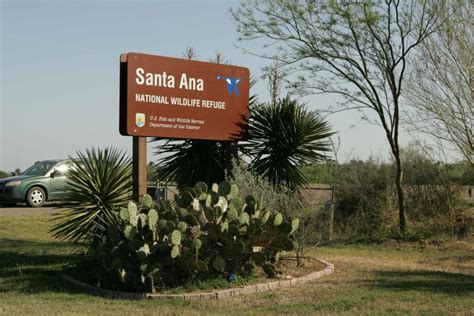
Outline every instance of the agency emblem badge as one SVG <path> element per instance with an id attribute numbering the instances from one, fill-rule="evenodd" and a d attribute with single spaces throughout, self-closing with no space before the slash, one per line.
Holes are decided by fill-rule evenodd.
<path id="1" fill-rule="evenodd" d="M 136 113 L 136 126 L 140 128 L 145 126 L 145 114 L 143 113 Z"/>

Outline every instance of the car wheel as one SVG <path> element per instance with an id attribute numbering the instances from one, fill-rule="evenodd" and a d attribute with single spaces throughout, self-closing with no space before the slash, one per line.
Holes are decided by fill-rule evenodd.
<path id="1" fill-rule="evenodd" d="M 40 187 L 33 187 L 28 191 L 26 200 L 28 204 L 32 207 L 41 207 L 44 203 L 46 200 L 46 195 L 44 190 Z"/>

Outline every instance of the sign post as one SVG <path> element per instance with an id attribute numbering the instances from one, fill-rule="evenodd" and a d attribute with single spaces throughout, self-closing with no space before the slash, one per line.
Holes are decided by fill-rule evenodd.
<path id="1" fill-rule="evenodd" d="M 226 141 L 226 168 L 230 170 L 231 158 L 236 156 L 236 142 L 246 137 L 247 127 L 249 92 L 249 70 L 244 67 L 218 64 L 137 53 L 129 53 L 120 55 L 120 134 L 133 137 L 133 148 L 134 196 L 146 194 L 146 137 L 181 139 L 193 139 Z"/>
<path id="2" fill-rule="evenodd" d="M 133 161 L 133 165 L 132 169 L 133 173 L 133 191 L 132 189 L 133 198 L 136 199 L 141 196 L 147 193 L 147 137 L 143 137 L 133 136 L 133 155 L 132 157 Z"/>

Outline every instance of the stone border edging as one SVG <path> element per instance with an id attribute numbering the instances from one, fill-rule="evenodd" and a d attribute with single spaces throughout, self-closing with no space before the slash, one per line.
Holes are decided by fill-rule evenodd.
<path id="1" fill-rule="evenodd" d="M 334 272 L 334 265 L 326 261 L 315 258 L 310 258 L 326 265 L 326 268 L 306 275 L 285 280 L 272 281 L 268 282 L 227 289 L 204 292 L 179 294 L 162 294 L 121 292 L 103 289 L 86 283 L 81 282 L 67 275 L 61 275 L 62 280 L 76 287 L 96 295 L 108 298 L 129 299 L 133 300 L 152 299 L 158 300 L 173 299 L 177 299 L 197 301 L 214 300 L 242 295 L 248 294 L 265 292 L 290 287 L 296 285 L 302 285 Z"/>

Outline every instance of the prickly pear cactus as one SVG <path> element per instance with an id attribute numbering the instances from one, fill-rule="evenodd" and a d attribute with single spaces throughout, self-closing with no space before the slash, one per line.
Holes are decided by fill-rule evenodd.
<path id="1" fill-rule="evenodd" d="M 278 259 L 280 251 L 290 251 L 293 247 L 293 235 L 297 229 L 299 221 L 287 219 L 280 213 L 274 213 L 264 210 L 253 196 L 249 195 L 242 200 L 239 196 L 239 188 L 235 185 L 225 181 L 218 184 L 213 184 L 209 190 L 204 183 L 198 183 L 191 189 L 186 189 L 182 195 L 175 198 L 176 203 L 180 208 L 185 208 L 188 214 L 193 214 L 197 220 L 193 223 L 188 222 L 201 230 L 202 238 L 202 244 L 200 254 L 200 259 L 207 264 L 208 268 L 219 274 L 240 273 L 249 273 L 255 265 L 261 266 L 264 271 L 273 276 L 275 273 L 274 264 Z M 255 261 L 254 256 L 262 259 Z M 258 253 L 253 251 L 259 249 Z"/>
<path id="2" fill-rule="evenodd" d="M 275 265 L 282 251 L 293 250 L 294 234 L 298 228 L 299 220 L 286 218 L 283 214 L 263 209 L 251 194 L 243 199 L 239 195 L 239 187 L 226 181 L 208 187 L 204 182 L 199 182 L 192 188 L 187 188 L 180 194 L 175 195 L 174 202 L 166 201 L 154 202 L 148 194 L 139 199 L 139 203 L 132 201 L 118 212 L 120 224 L 109 231 L 103 238 L 95 240 L 89 252 L 96 262 L 102 266 L 103 281 L 113 279 L 128 290 L 137 291 L 154 291 L 157 287 L 177 285 L 203 275 L 246 275 L 259 265 L 269 276 L 275 276 L 277 272 Z"/>
<path id="3" fill-rule="evenodd" d="M 174 207 L 168 202 L 154 203 L 150 196 L 146 195 L 140 198 L 140 204 L 130 201 L 127 207 L 120 209 L 119 214 L 121 225 L 112 229 L 101 239 L 94 242 L 89 252 L 94 255 L 95 259 L 99 259 L 102 266 L 101 273 L 104 279 L 115 279 L 129 290 L 138 291 L 154 291 L 156 286 L 162 286 L 176 281 L 169 279 L 172 274 L 166 270 L 173 265 L 181 266 L 185 265 L 185 269 L 188 273 L 190 278 L 199 271 L 207 270 L 207 263 L 198 260 L 199 251 L 202 241 L 194 237 L 191 231 L 191 227 L 184 219 L 180 219 Z M 174 261 L 180 261 L 182 254 L 188 252 L 193 255 L 193 259 L 177 263 Z M 186 196 L 183 200 L 190 198 Z"/>

